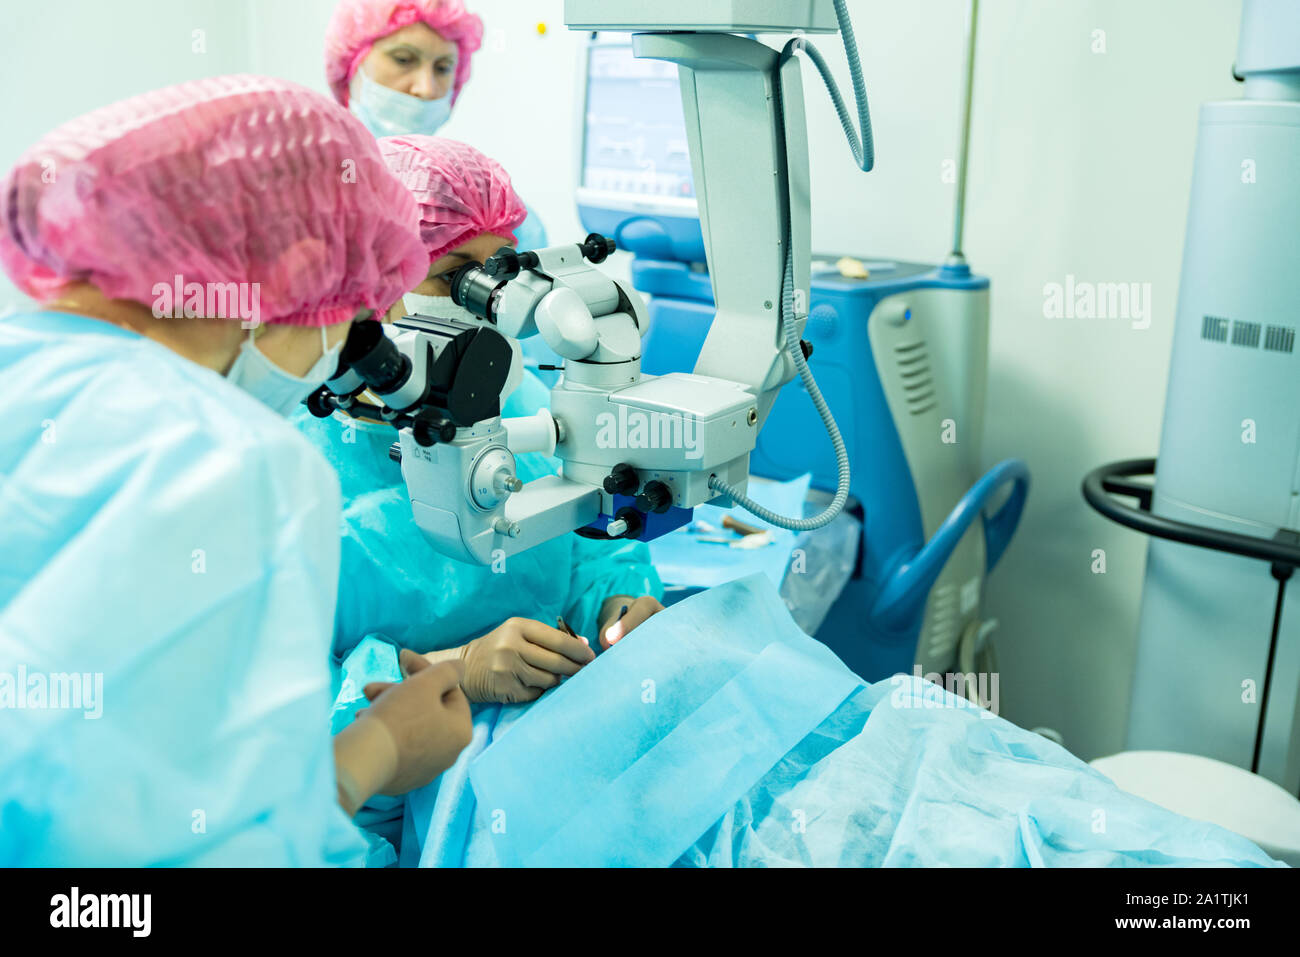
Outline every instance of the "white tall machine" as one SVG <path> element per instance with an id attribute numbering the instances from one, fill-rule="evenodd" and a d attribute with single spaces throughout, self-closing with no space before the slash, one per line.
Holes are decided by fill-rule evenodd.
<path id="1" fill-rule="evenodd" d="M 1102 514 L 1151 535 L 1126 748 L 1200 754 L 1256 773 L 1300 795 L 1300 534 L 1300 177 L 1300 4 L 1290 0 L 1245 0 L 1235 73 L 1244 83 L 1242 99 L 1202 105 L 1164 423 L 1158 459 L 1124 461 L 1098 469 L 1085 480 L 1084 495 Z M 1113 495 L 1137 498 L 1137 509 L 1119 504 Z M 1131 479 L 1155 471 L 1154 487 Z"/>

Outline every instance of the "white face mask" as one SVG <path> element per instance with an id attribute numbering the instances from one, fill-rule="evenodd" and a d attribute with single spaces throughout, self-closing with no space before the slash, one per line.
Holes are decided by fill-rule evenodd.
<path id="1" fill-rule="evenodd" d="M 447 122 L 451 109 L 451 90 L 440 99 L 427 100 L 389 88 L 371 79 L 360 67 L 355 74 L 349 97 L 349 109 L 376 138 L 409 134 L 432 135 Z"/>
<path id="2" fill-rule="evenodd" d="M 327 381 L 335 372 L 344 343 L 343 338 L 332 347 L 328 346 L 325 327 L 321 327 L 322 355 L 304 376 L 297 377 L 282 369 L 263 354 L 255 345 L 251 329 L 227 375 L 227 380 L 260 400 L 274 411 L 286 416 L 308 396 Z"/>
<path id="3" fill-rule="evenodd" d="M 464 307 L 456 304 L 450 296 L 432 296 L 408 292 L 402 297 L 407 314 L 443 319 L 455 319 L 492 328 L 491 324 L 476 315 Z M 521 383 L 524 366 L 520 341 L 507 336 L 506 340 L 510 345 L 513 355 L 510 372 L 500 395 L 500 401 L 503 407 L 506 399 Z"/>

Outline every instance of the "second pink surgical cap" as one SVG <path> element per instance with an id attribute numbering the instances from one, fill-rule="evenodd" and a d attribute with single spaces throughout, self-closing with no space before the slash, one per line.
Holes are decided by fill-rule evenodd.
<path id="1" fill-rule="evenodd" d="M 350 83 L 357 69 L 376 41 L 412 24 L 423 23 L 458 48 L 458 58 L 452 93 L 453 104 L 469 77 L 471 55 L 481 47 L 483 32 L 482 19 L 466 10 L 463 0 L 340 0 L 328 26 L 325 39 L 325 59 L 326 79 L 338 103 L 348 105 Z"/>
<path id="2" fill-rule="evenodd" d="M 514 231 L 527 216 L 526 208 L 513 189 L 508 175 L 498 163 L 472 147 L 450 139 L 420 135 L 380 138 L 379 148 L 389 168 L 414 196 L 419 206 L 419 230 L 428 252 L 427 263 L 431 264 L 459 245 L 484 233 L 492 233 L 513 240 Z"/>
<path id="3" fill-rule="evenodd" d="M 64 124 L 30 148 L 0 183 L 0 263 L 19 288 L 38 300 L 48 300 L 70 281 L 89 281 L 109 296 L 147 304 L 157 301 L 156 285 L 258 283 L 260 321 L 305 326 L 331 325 L 351 317 L 361 308 L 385 309 L 424 278 L 429 264 L 417 230 L 417 209 L 408 190 L 389 172 L 370 134 L 351 114 L 324 96 L 289 82 L 254 76 L 227 76 L 189 82 L 121 101 Z"/>

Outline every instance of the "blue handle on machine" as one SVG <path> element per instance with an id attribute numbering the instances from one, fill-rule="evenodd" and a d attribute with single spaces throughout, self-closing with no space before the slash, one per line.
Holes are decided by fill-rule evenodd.
<path id="1" fill-rule="evenodd" d="M 994 466 L 971 487 L 931 538 L 914 557 L 897 568 L 878 594 L 871 614 L 888 624 L 898 624 L 924 600 L 954 550 L 977 516 L 983 517 L 986 542 L 986 569 L 991 572 L 1001 558 L 1019 522 L 1029 489 L 1029 472 L 1025 463 L 1017 459 L 1008 459 Z M 992 518 L 984 517 L 984 510 L 993 498 L 1009 482 L 1014 483 L 1010 496 Z"/>
<path id="2" fill-rule="evenodd" d="M 1030 481 L 1027 465 L 1019 459 L 1009 459 L 994 467 L 981 481 L 988 479 L 1000 470 L 1004 470 L 999 478 L 994 478 L 990 487 L 1000 487 L 1007 478 L 1015 482 L 1011 495 L 993 517 L 984 516 L 984 527 L 986 550 L 986 572 L 990 572 L 998 564 L 1017 528 L 1027 497 Z M 967 496 L 975 494 L 975 488 Z"/>

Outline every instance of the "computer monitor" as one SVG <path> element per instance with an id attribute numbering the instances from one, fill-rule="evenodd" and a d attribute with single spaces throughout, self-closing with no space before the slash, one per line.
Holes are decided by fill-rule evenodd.
<path id="1" fill-rule="evenodd" d="M 581 136 L 576 194 L 580 217 L 586 229 L 615 237 L 620 247 L 649 258 L 696 262 L 705 260 L 676 64 L 635 57 L 626 34 L 593 35 L 583 50 L 579 124 Z"/>

